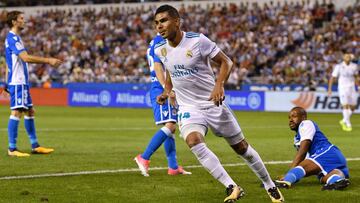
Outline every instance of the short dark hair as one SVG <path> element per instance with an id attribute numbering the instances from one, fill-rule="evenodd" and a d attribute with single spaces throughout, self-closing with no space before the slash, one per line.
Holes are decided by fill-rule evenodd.
<path id="1" fill-rule="evenodd" d="M 167 12 L 168 12 L 169 15 L 173 18 L 180 18 L 180 16 L 178 10 L 172 6 L 166 4 L 164 5 L 163 5 L 157 8 L 156 13 L 155 11 L 155 16 L 160 13 Z"/>
<path id="2" fill-rule="evenodd" d="M 306 120 L 307 116 L 307 113 L 305 109 L 299 106 L 297 106 L 293 108 L 292 107 L 291 111 L 297 111 L 302 117 L 303 115 Z"/>
<path id="3" fill-rule="evenodd" d="M 16 11 L 11 11 L 7 14 L 7 18 L 6 22 L 11 29 L 13 26 L 13 22 L 11 22 L 15 20 L 16 21 L 19 15 L 22 14 L 23 14 L 23 12 L 15 10 Z"/>

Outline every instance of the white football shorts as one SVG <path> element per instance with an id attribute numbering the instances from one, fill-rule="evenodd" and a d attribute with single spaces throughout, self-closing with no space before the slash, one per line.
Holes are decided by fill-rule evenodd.
<path id="1" fill-rule="evenodd" d="M 356 105 L 357 101 L 358 94 L 357 93 L 354 87 L 348 87 L 344 88 L 339 88 L 339 90 L 338 91 L 341 105 Z"/>
<path id="2" fill-rule="evenodd" d="M 204 109 L 200 109 L 192 107 L 184 107 L 180 106 L 178 114 L 178 121 L 180 132 L 181 137 L 185 140 L 189 133 L 195 131 L 199 132 L 205 136 L 209 127 L 213 132 L 216 136 L 223 137 L 228 141 L 231 146 L 238 143 L 244 139 L 244 136 L 238 123 L 236 118 L 230 108 L 226 105 L 221 105 L 218 107 L 214 106 L 214 107 Z"/>

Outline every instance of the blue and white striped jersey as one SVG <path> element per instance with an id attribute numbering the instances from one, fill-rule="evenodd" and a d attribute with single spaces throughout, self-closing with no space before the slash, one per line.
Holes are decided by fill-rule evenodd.
<path id="1" fill-rule="evenodd" d="M 20 59 L 19 54 L 24 51 L 26 51 L 26 50 L 22 41 L 20 37 L 10 30 L 6 37 L 5 44 L 5 53 L 6 61 L 8 68 L 8 76 L 7 83 L 10 85 L 18 85 L 23 84 L 28 85 L 28 80 L 29 76 L 28 69 L 28 64 L 22 60 Z"/>

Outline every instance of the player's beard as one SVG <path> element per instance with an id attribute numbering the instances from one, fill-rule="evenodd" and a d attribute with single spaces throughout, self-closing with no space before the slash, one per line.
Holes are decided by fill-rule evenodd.
<path id="1" fill-rule="evenodd" d="M 177 38 L 176 37 L 177 32 L 175 31 L 168 31 L 168 35 L 166 37 L 169 41 L 173 41 Z"/>
<path id="2" fill-rule="evenodd" d="M 297 131 L 298 127 L 298 125 L 297 124 L 293 122 L 289 122 L 289 126 L 291 130 L 296 131 Z"/>

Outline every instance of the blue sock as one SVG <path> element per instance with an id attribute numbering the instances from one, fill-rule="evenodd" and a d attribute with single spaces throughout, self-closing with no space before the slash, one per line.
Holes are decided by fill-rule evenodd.
<path id="1" fill-rule="evenodd" d="M 168 167 L 175 170 L 178 168 L 176 153 L 175 140 L 172 136 L 168 136 L 165 141 L 164 144 L 164 146 L 166 154 L 168 161 Z"/>
<path id="2" fill-rule="evenodd" d="M 25 128 L 28 134 L 32 148 L 36 148 L 39 147 L 39 146 L 36 134 L 35 126 L 34 121 L 34 117 L 30 117 L 24 116 L 24 120 Z"/>
<path id="3" fill-rule="evenodd" d="M 287 172 L 287 173 L 284 178 L 284 182 L 285 181 L 292 183 L 292 184 L 297 182 L 306 175 L 305 172 L 305 170 L 300 166 L 296 166 L 298 167 L 293 168 Z"/>
<path id="4" fill-rule="evenodd" d="M 9 149 L 10 151 L 14 151 L 16 148 L 17 139 L 18 133 L 19 117 L 18 119 L 16 116 L 11 115 L 9 119 L 8 128 L 8 135 Z"/>
<path id="5" fill-rule="evenodd" d="M 326 183 L 329 184 L 331 184 L 336 182 L 342 179 L 344 179 L 344 177 L 339 176 L 341 175 L 335 174 L 331 176 L 327 179 Z"/>
<path id="6" fill-rule="evenodd" d="M 141 156 L 143 158 L 147 160 L 149 160 L 153 153 L 158 149 L 168 136 L 167 135 L 165 132 L 170 131 L 169 129 L 165 127 L 164 127 L 157 131 L 150 141 L 150 142 L 144 152 Z M 165 128 L 165 130 L 163 129 Z"/>

